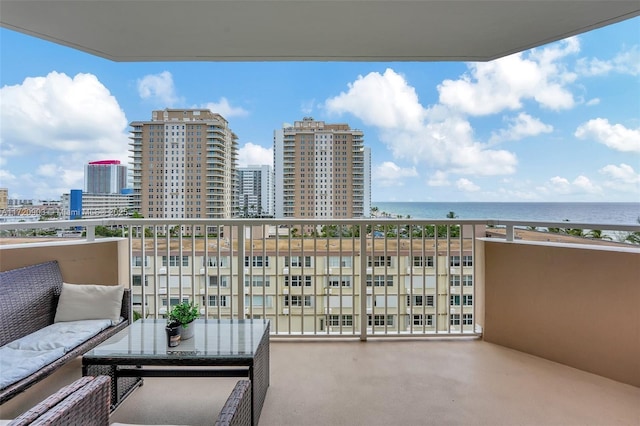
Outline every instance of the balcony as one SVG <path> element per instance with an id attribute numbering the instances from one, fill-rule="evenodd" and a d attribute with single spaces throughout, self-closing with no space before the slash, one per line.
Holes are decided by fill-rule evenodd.
<path id="1" fill-rule="evenodd" d="M 219 220 L 107 219 L 78 221 L 1 224 L 0 233 L 18 235 L 39 228 L 86 226 L 88 240 L 61 241 L 55 238 L 3 238 L 0 250 L 3 270 L 56 257 L 61 263 L 63 274 L 70 282 L 95 282 L 106 279 L 131 285 L 135 310 L 145 317 L 161 317 L 166 310 L 159 301 L 186 297 L 199 303 L 208 317 L 267 317 L 272 321 L 271 382 L 260 423 L 265 425 L 304 424 L 611 424 L 638 424 L 640 389 L 640 319 L 636 301 L 640 299 L 640 248 L 631 245 L 528 230 L 524 227 L 563 227 L 567 223 L 395 220 Z M 234 379 L 148 379 L 114 415 L 114 420 L 133 423 L 209 424 L 234 384 Z M 0 418 L 12 417 L 81 374 L 78 363 L 64 368 L 43 383 L 0 407 Z M 611 233 L 640 231 L 638 226 L 571 224 L 572 228 L 601 229 Z M 180 413 L 167 411 L 167 386 L 191 397 L 180 401 Z M 125 238 L 91 238 L 97 225 L 120 227 Z M 293 306 L 295 296 L 311 296 L 311 305 Z M 199 226 L 209 235 L 191 231 Z"/>

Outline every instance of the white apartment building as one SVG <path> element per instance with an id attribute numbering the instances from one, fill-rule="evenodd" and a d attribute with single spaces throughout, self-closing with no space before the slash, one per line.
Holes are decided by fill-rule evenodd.
<path id="1" fill-rule="evenodd" d="M 153 111 L 151 121 L 136 121 L 131 123 L 131 153 L 133 170 L 134 204 L 144 217 L 153 218 L 232 218 L 234 197 L 236 192 L 237 136 L 231 131 L 225 118 L 207 109 L 167 109 Z"/>
<path id="2" fill-rule="evenodd" d="M 120 164 L 120 160 L 104 160 L 89 162 L 85 167 L 84 180 L 85 178 L 84 192 L 92 194 L 120 194 L 122 190 L 127 188 L 127 166 Z"/>
<path id="3" fill-rule="evenodd" d="M 132 259 L 132 298 L 134 309 L 141 313 L 143 302 L 146 315 L 165 315 L 172 305 L 189 300 L 199 306 L 201 315 L 208 318 L 230 318 L 242 316 L 271 319 L 273 331 L 284 333 L 355 333 L 360 324 L 361 315 L 366 315 L 366 326 L 374 332 L 412 333 L 462 330 L 466 332 L 474 332 L 474 278 L 473 258 L 470 252 L 437 256 L 432 253 L 407 253 L 367 256 L 364 271 L 361 267 L 360 254 L 343 252 L 339 255 L 332 255 L 320 250 L 314 255 L 281 253 L 246 255 L 243 265 L 243 286 L 239 287 L 238 258 L 223 249 L 207 256 L 198 251 L 194 257 L 186 250 L 182 253 L 154 256 L 134 251 Z M 366 280 L 365 294 L 361 291 L 362 279 Z"/>
<path id="4" fill-rule="evenodd" d="M 275 206 L 275 217 L 315 218 L 330 219 L 362 218 L 369 215 L 371 204 L 371 178 L 370 167 L 371 159 L 370 148 L 364 147 L 364 136 L 362 131 L 350 128 L 347 124 L 330 124 L 307 117 L 300 121 L 296 121 L 293 126 L 287 126 L 274 131 Z"/>
<path id="5" fill-rule="evenodd" d="M 62 195 L 62 203 L 61 208 L 62 214 L 59 215 L 61 219 L 72 219 L 74 218 L 93 219 L 126 216 L 133 210 L 133 194 L 105 194 L 107 193 L 96 194 L 84 193 L 79 190 L 73 190 L 69 193 Z"/>
<path id="6" fill-rule="evenodd" d="M 255 165 L 251 166 L 238 168 L 238 199 L 236 216 L 245 217 L 259 217 L 272 216 L 274 209 L 274 197 L 273 170 L 271 166 L 267 165 Z"/>

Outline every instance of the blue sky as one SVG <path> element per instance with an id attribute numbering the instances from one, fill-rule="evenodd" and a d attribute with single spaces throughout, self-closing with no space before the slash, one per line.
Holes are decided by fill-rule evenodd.
<path id="1" fill-rule="evenodd" d="M 382 201 L 640 201 L 640 18 L 636 18 L 488 63 L 437 62 L 433 63 L 294 62 L 222 63 L 211 62 L 117 63 L 5 29 L 0 29 L 0 187 L 7 187 L 11 198 L 58 199 L 64 192 L 83 187 L 83 165 L 92 160 L 115 159 L 128 163 L 129 122 L 150 119 L 152 109 L 208 107 L 226 117 L 239 139 L 240 165 L 271 164 L 273 130 L 306 116 L 332 123 L 346 123 L 365 132 L 365 144 L 372 149 L 372 201 Z"/>

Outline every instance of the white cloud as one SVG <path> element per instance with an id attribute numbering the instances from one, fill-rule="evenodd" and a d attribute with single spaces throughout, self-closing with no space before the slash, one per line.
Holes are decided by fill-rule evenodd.
<path id="1" fill-rule="evenodd" d="M 0 92 L 0 121 L 2 125 L 0 136 L 0 158 L 12 157 L 10 161 L 4 162 L 5 175 L 13 175 L 17 177 L 10 187 L 10 193 L 56 198 L 71 188 L 53 188 L 58 182 L 61 186 L 66 182 L 74 182 L 75 188 L 82 188 L 83 165 L 88 161 L 104 159 L 116 159 L 128 164 L 129 135 L 128 122 L 116 99 L 102 83 L 92 74 L 81 74 L 71 77 L 63 73 L 52 72 L 43 77 L 28 77 L 21 84 L 1 87 Z M 43 176 L 35 173 L 41 166 L 55 162 L 60 168 L 58 174 Z"/>
<path id="2" fill-rule="evenodd" d="M 55 179 L 57 184 L 62 184 L 62 188 L 77 189 L 83 189 L 84 171 L 83 167 L 72 169 L 65 168 L 58 164 L 49 163 L 40 165 L 36 171 L 36 175 L 48 179 Z"/>
<path id="3" fill-rule="evenodd" d="M 302 113 L 305 115 L 309 115 L 313 113 L 315 105 L 315 99 L 310 99 L 312 100 L 303 101 L 300 108 Z"/>
<path id="4" fill-rule="evenodd" d="M 522 111 L 517 117 L 507 118 L 508 127 L 492 133 L 490 140 L 491 143 L 496 143 L 506 141 L 520 140 L 526 137 L 535 136 L 542 133 L 549 133 L 553 131 L 553 126 L 545 124 L 538 119 Z"/>
<path id="5" fill-rule="evenodd" d="M 449 186 L 452 184 L 448 181 L 447 177 L 447 173 L 442 171 L 438 170 L 428 179 L 427 184 L 428 185 L 434 187 L 438 187 Z"/>
<path id="6" fill-rule="evenodd" d="M 147 75 L 137 81 L 137 87 L 139 95 L 142 99 L 150 100 L 161 104 L 166 107 L 172 107 L 181 102 L 181 101 L 176 94 L 172 73 L 165 71 L 161 73 L 152 75 Z"/>
<path id="7" fill-rule="evenodd" d="M 579 44 L 577 38 L 571 38 L 538 50 L 534 49 L 527 53 L 519 53 L 485 63 L 468 63 L 469 73 L 456 80 L 445 80 L 438 87 L 440 102 L 458 111 L 472 115 L 483 115 L 494 114 L 504 110 L 516 110 L 522 108 L 524 100 L 535 100 L 543 107 L 555 110 L 572 108 L 575 104 L 573 96 L 565 86 L 575 80 L 576 75 L 566 70 L 558 61 L 564 57 L 579 51 Z"/>
<path id="8" fill-rule="evenodd" d="M 219 102 L 209 102 L 202 107 L 209 109 L 213 112 L 222 115 L 225 119 L 229 119 L 231 117 L 241 117 L 249 115 L 248 111 L 247 111 L 241 107 L 233 107 L 225 97 L 221 97 Z"/>
<path id="9" fill-rule="evenodd" d="M 244 167 L 252 165 L 269 165 L 273 167 L 273 148 L 267 148 L 251 143 L 247 143 L 238 150 L 238 163 L 239 167 Z"/>
<path id="10" fill-rule="evenodd" d="M 617 54 L 611 59 L 607 60 L 603 60 L 596 58 L 581 58 L 577 64 L 577 69 L 580 74 L 588 76 L 599 76 L 608 74 L 613 72 L 635 76 L 640 75 L 640 49 L 638 45 L 635 45 L 630 48 L 622 51 Z"/>
<path id="11" fill-rule="evenodd" d="M 403 168 L 392 162 L 386 161 L 374 168 L 373 177 L 377 184 L 383 187 L 396 186 L 403 186 L 404 184 L 403 179 L 410 177 L 417 177 L 418 175 L 415 167 L 407 168 Z"/>
<path id="12" fill-rule="evenodd" d="M 460 190 L 466 192 L 476 192 L 480 190 L 480 187 L 469 180 L 465 178 L 460 178 L 456 183 L 456 187 Z"/>
<path id="13" fill-rule="evenodd" d="M 597 118 L 588 121 L 577 128 L 574 134 L 578 139 L 592 139 L 607 146 L 608 147 L 621 152 L 640 152 L 640 128 L 636 129 L 629 129 L 620 124 L 610 124 L 607 119 Z"/>
<path id="14" fill-rule="evenodd" d="M 608 165 L 599 170 L 599 172 L 607 176 L 618 183 L 633 184 L 640 184 L 640 173 L 636 173 L 634 169 L 629 165 L 622 163 L 618 166 L 614 165 Z"/>
<path id="15" fill-rule="evenodd" d="M 414 88 L 409 85 L 403 77 L 391 69 L 387 69 L 384 74 L 373 72 L 350 84 L 348 91 L 326 101 L 327 111 L 334 113 L 351 113 L 367 124 L 378 128 L 380 132 L 380 139 L 392 152 L 394 159 L 409 161 L 415 164 L 422 163 L 454 173 L 488 175 L 514 173 L 517 162 L 515 155 L 509 151 L 488 149 L 487 145 L 475 141 L 470 123 L 459 114 L 449 108 L 437 105 L 427 109 L 420 104 Z"/>
<path id="16" fill-rule="evenodd" d="M 599 194 L 603 191 L 600 187 L 592 183 L 587 177 L 581 175 L 570 181 L 566 178 L 558 176 L 551 178 L 544 187 L 548 192 L 563 195 Z"/>
<path id="17" fill-rule="evenodd" d="M 348 92 L 343 92 L 339 95 L 326 101 L 326 108 L 332 113 L 350 113 L 356 115 L 367 125 L 372 125 L 384 129 L 417 129 L 421 127 L 424 116 L 424 110 L 420 104 L 414 88 L 408 85 L 403 76 L 388 68 L 383 74 L 372 72 L 365 76 L 359 76 L 355 82 L 349 84 Z"/>
<path id="18" fill-rule="evenodd" d="M 9 184 L 14 182 L 16 180 L 16 176 L 14 175 L 9 171 L 5 169 L 0 169 L 0 187 L 6 187 L 10 186 Z"/>
<path id="19" fill-rule="evenodd" d="M 593 98 L 591 99 L 584 104 L 587 106 L 594 106 L 600 104 L 601 100 L 598 98 Z"/>

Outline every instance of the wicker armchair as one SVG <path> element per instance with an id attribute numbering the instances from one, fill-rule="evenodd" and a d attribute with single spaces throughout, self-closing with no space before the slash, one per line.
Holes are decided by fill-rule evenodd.
<path id="1" fill-rule="evenodd" d="M 110 376 L 85 376 L 53 394 L 9 423 L 8 426 L 45 426 L 108 426 L 110 410 Z M 251 382 L 247 380 L 239 380 L 223 407 L 215 423 L 216 426 L 251 426 L 251 408 L 252 404 L 251 391 Z"/>
<path id="2" fill-rule="evenodd" d="M 85 376 L 69 385 L 64 387 L 9 423 L 10 426 L 36 425 L 59 426 L 81 425 L 92 426 L 109 426 L 110 400 L 110 378 L 106 376 L 91 377 Z"/>
<path id="3" fill-rule="evenodd" d="M 251 425 L 251 409 L 252 405 L 251 388 L 251 382 L 248 380 L 239 380 L 223 407 L 215 424 L 217 426 L 246 426 Z"/>

